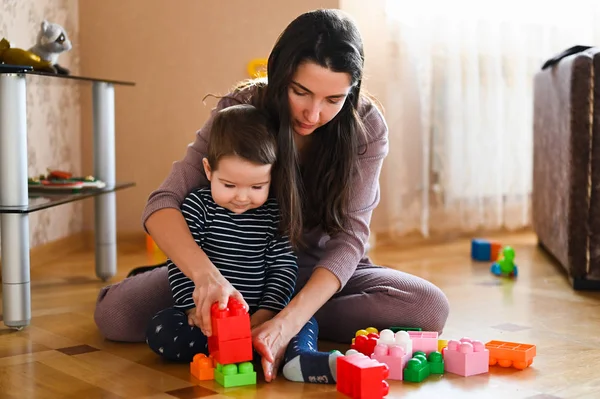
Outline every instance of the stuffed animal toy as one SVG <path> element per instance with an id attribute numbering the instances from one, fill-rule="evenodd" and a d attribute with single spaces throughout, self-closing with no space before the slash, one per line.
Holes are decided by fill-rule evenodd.
<path id="1" fill-rule="evenodd" d="M 37 55 L 29 51 L 19 48 L 12 47 L 9 41 L 4 37 L 0 42 L 0 63 L 15 65 L 30 66 L 37 71 L 51 73 L 57 73 L 56 68 L 49 62 L 42 59 Z"/>
<path id="2" fill-rule="evenodd" d="M 68 75 L 71 72 L 58 64 L 58 58 L 60 54 L 71 50 L 72 45 L 65 30 L 61 25 L 44 20 L 41 24 L 37 37 L 36 44 L 29 49 L 30 52 L 37 55 L 42 59 L 50 63 L 55 69 L 58 74 Z"/>

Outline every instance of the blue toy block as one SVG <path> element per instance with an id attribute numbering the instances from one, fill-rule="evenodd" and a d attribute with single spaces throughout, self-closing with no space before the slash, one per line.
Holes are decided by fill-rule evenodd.
<path id="1" fill-rule="evenodd" d="M 472 259 L 479 261 L 487 261 L 491 260 L 491 244 L 488 240 L 480 239 L 473 239 L 471 247 L 471 255 Z"/>

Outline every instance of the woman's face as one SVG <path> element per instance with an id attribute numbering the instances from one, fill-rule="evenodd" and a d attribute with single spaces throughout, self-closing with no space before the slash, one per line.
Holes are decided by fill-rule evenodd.
<path id="1" fill-rule="evenodd" d="M 296 133 L 301 136 L 307 136 L 313 133 L 316 129 L 332 120 L 342 108 L 351 88 L 351 79 L 349 74 L 340 72 L 334 72 L 330 70 L 312 62 L 306 62 L 299 65 L 288 88 L 288 95 L 293 128 Z"/>

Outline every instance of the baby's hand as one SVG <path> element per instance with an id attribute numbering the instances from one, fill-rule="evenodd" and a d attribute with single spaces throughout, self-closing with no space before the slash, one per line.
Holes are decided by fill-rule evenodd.
<path id="1" fill-rule="evenodd" d="M 191 327 L 195 326 L 200 328 L 199 323 L 196 319 L 196 307 L 189 309 L 186 312 L 186 313 L 188 317 L 188 323 Z"/>

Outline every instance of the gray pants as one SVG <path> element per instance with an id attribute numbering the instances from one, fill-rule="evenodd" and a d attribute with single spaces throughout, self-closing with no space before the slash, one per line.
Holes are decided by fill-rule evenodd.
<path id="1" fill-rule="evenodd" d="M 360 264 L 354 274 L 343 289 L 326 303 L 315 315 L 320 330 L 319 339 L 349 344 L 357 330 L 369 327 L 374 327 L 380 330 L 392 326 L 421 327 L 424 331 L 437 331 L 441 334 L 449 313 L 449 304 L 447 298 L 439 288 L 424 279 L 399 271 L 369 264 Z M 131 342 L 144 342 L 147 327 L 152 318 L 158 312 L 174 305 L 167 277 L 167 267 L 162 267 L 126 279 L 120 282 L 103 288 L 99 294 L 95 314 L 95 321 L 101 333 L 109 340 Z M 312 270 L 308 268 L 300 268 L 297 286 L 297 291 L 306 283 Z"/>

